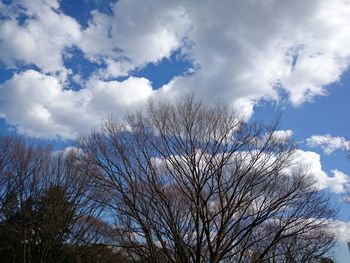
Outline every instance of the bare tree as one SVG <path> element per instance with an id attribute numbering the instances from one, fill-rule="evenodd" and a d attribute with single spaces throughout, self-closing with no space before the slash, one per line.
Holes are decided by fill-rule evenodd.
<path id="1" fill-rule="evenodd" d="M 295 145 L 287 139 L 275 136 L 276 126 L 266 127 L 261 125 L 244 123 L 225 106 L 219 105 L 213 108 L 207 108 L 189 96 L 176 104 L 164 103 L 155 105 L 150 103 L 145 114 L 128 115 L 126 122 L 122 123 L 107 121 L 99 131 L 79 140 L 79 144 L 89 165 L 93 165 L 100 171 L 97 177 L 101 188 L 106 195 L 116 230 L 115 243 L 125 249 L 135 261 L 152 262 L 249 262 L 275 262 L 282 258 L 287 262 L 291 262 L 296 253 L 303 253 L 305 259 L 297 262 L 311 262 L 325 253 L 332 246 L 333 236 L 326 230 L 327 222 L 334 214 L 328 203 L 327 198 L 317 191 L 313 180 L 302 170 L 293 168 Z M 298 245 L 287 247 L 293 242 L 298 240 Z M 314 237 L 322 237 L 316 241 Z"/>
<path id="2" fill-rule="evenodd" d="M 315 230 L 310 230 L 309 229 L 307 233 L 303 233 L 296 235 L 291 236 L 282 240 L 274 247 L 269 251 L 266 258 L 273 262 L 283 262 L 287 263 L 292 262 L 322 262 L 323 257 L 329 249 L 333 244 L 333 236 L 331 232 L 324 229 L 320 230 L 316 228 Z"/>
<path id="3" fill-rule="evenodd" d="M 16 138 L 0 137 L 0 182 L 0 205 L 0 254 L 11 262 L 58 262 L 65 257 L 64 245 L 74 246 L 89 243 L 99 242 L 102 238 L 100 234 L 95 231 L 90 231 L 94 226 L 96 219 L 102 212 L 104 207 L 92 200 L 97 200 L 100 192 L 93 182 L 95 170 L 83 163 L 77 151 L 53 151 L 50 146 L 31 142 Z"/>

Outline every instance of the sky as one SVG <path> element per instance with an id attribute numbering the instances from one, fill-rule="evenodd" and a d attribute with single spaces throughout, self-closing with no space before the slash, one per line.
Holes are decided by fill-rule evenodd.
<path id="1" fill-rule="evenodd" d="M 350 117 L 350 0 L 247 0 L 243 1 L 233 0 L 212 1 L 206 0 L 149 0 L 145 1 L 129 0 L 110 1 L 106 0 L 0 0 L 0 134 L 17 135 L 49 141 L 60 147 L 69 146 L 77 135 L 88 133 L 94 127 L 98 127 L 103 119 L 110 117 L 122 119 L 126 112 L 141 110 L 149 100 L 174 99 L 179 96 L 190 93 L 210 106 L 219 101 L 226 103 L 247 121 L 270 122 L 280 116 L 279 136 L 290 137 L 298 143 L 300 164 L 309 167 L 309 172 L 316 180 L 320 190 L 331 195 L 333 205 L 339 209 L 339 216 L 333 223 L 338 239 L 338 248 L 335 253 L 338 262 L 347 262 L 350 257 L 344 243 L 350 240 L 350 205 L 345 202 L 350 181 Z"/>

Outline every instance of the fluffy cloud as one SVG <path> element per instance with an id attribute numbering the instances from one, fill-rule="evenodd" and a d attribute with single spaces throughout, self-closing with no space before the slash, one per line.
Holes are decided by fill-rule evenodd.
<path id="1" fill-rule="evenodd" d="M 350 141 L 343 137 L 334 137 L 328 134 L 326 135 L 314 135 L 307 139 L 307 145 L 311 147 L 321 147 L 325 154 L 329 155 L 330 154 L 337 150 L 343 150 L 350 151 Z"/>
<path id="2" fill-rule="evenodd" d="M 326 86 L 338 80 L 350 63 L 350 6 L 346 0 L 328 1 L 324 0 L 256 1 L 236 1 L 224 0 L 219 3 L 208 0 L 197 1 L 170 1 L 150 0 L 141 4 L 136 1 L 120 0 L 111 5 L 111 15 L 93 11 L 87 27 L 83 29 L 76 20 L 63 13 L 57 0 L 16 0 L 10 5 L 0 4 L 0 11 L 4 19 L 0 20 L 0 60 L 8 67 L 15 67 L 19 62 L 26 65 L 37 65 L 43 77 L 38 78 L 37 74 L 19 73 L 2 86 L 2 111 L 8 123 L 16 125 L 20 132 L 43 136 L 46 130 L 51 137 L 53 128 L 61 137 L 84 130 L 94 122 L 90 118 L 106 116 L 112 112 L 123 111 L 136 103 L 121 102 L 125 97 L 129 102 L 134 95 L 139 103 L 161 94 L 171 97 L 190 92 L 209 103 L 221 100 L 233 106 L 246 119 L 253 114 L 254 106 L 263 99 L 279 101 L 281 94 L 286 94 L 293 105 L 299 105 L 314 98 L 314 96 L 327 94 Z M 151 84 L 144 79 L 140 88 L 128 86 L 127 96 L 119 88 L 119 82 L 109 80 L 122 76 L 129 77 L 133 71 L 170 57 L 176 50 L 180 56 L 193 64 L 192 74 L 176 76 L 158 91 L 152 91 Z M 64 66 L 64 55 L 69 55 L 68 47 L 78 47 L 86 58 L 101 65 L 100 69 L 93 73 L 80 91 L 67 91 L 67 74 L 72 74 L 72 70 Z M 33 96 L 23 97 L 23 93 L 18 93 L 14 99 L 10 86 L 16 90 L 22 90 L 24 86 L 34 94 L 51 92 L 54 86 L 60 103 L 45 96 L 39 104 Z M 24 102 L 19 108 L 31 113 L 29 119 L 11 115 L 12 103 Z M 69 105 L 60 112 L 54 115 L 51 106 L 40 107 L 36 105 Z M 49 80 L 51 87 L 43 88 L 38 79 L 45 83 Z M 25 78 L 27 84 L 19 83 L 18 78 Z M 13 100 L 5 102 L 5 97 Z M 72 121 L 76 116 L 80 121 Z M 84 106 L 79 108 L 81 100 Z M 147 91 L 142 88 L 147 86 Z"/>
<path id="3" fill-rule="evenodd" d="M 335 234 L 338 241 L 346 242 L 350 242 L 350 222 L 347 222 L 336 220 L 330 223 L 330 227 L 333 231 Z"/>
<path id="4" fill-rule="evenodd" d="M 5 82 L 0 88 L 0 115 L 17 128 L 18 132 L 36 137 L 52 137 L 60 136 L 64 138 L 72 138 L 79 133 L 89 132 L 91 127 L 99 125 L 101 120 L 106 117 L 107 112 L 111 113 L 115 111 L 119 114 L 123 115 L 128 109 L 136 109 L 142 106 L 153 91 L 148 79 L 131 77 L 126 80 L 121 82 L 115 81 L 105 82 L 98 80 L 91 80 L 86 84 L 86 88 L 76 91 L 64 89 L 62 83 L 55 77 L 46 75 L 33 70 L 28 70 L 16 75 L 11 79 Z"/>
<path id="5" fill-rule="evenodd" d="M 280 140 L 286 139 L 284 140 L 291 138 L 293 134 L 293 131 L 291 130 L 277 130 L 273 132 L 273 137 L 277 139 L 282 139 Z"/>
<path id="6" fill-rule="evenodd" d="M 350 42 L 350 37 L 348 29 L 349 23 L 350 6 L 344 1 L 299 1 L 246 1 L 240 2 L 224 1 L 219 4 L 209 1 L 203 1 L 200 8 L 196 5 L 187 4 L 185 9 L 194 27 L 187 37 L 195 44 L 185 49 L 199 68 L 196 73 L 188 77 L 177 78 L 174 84 L 174 89 L 191 90 L 202 95 L 207 101 L 217 97 L 223 98 L 229 102 L 234 102 L 240 98 L 249 98 L 253 103 L 262 98 L 277 99 L 279 90 L 284 90 L 293 104 L 298 105 L 313 98 L 314 96 L 326 94 L 325 85 L 337 81 L 349 63 L 350 50 L 346 47 Z"/>
<path id="7" fill-rule="evenodd" d="M 91 60 L 96 61 L 102 60 L 107 64 L 107 69 L 102 72 L 104 77 L 123 75 L 127 74 L 129 70 L 144 66 L 149 63 L 155 63 L 166 57 L 170 57 L 171 53 L 182 46 L 185 37 L 190 28 L 190 22 L 188 19 L 186 11 L 179 5 L 177 5 L 171 1 L 148 1 L 141 4 L 135 2 L 125 1 L 118 1 L 112 8 L 114 15 L 110 16 L 94 11 L 88 28 L 83 31 L 81 40 L 78 44 L 83 51 Z"/>
<path id="8" fill-rule="evenodd" d="M 180 48 L 185 57 L 193 61 L 195 73 L 189 76 L 177 77 L 165 87 L 170 88 L 172 96 L 192 91 L 207 102 L 215 101 L 221 99 L 239 109 L 244 117 L 249 117 L 253 112 L 254 104 L 263 98 L 277 100 L 281 89 L 287 93 L 291 102 L 296 106 L 317 96 L 327 94 L 324 86 L 338 80 L 349 63 L 350 48 L 350 35 L 347 28 L 350 24 L 350 6 L 344 1 L 307 1 L 257 1 L 248 1 L 240 2 L 224 1 L 219 4 L 209 1 L 202 1 L 200 7 L 195 2 L 181 1 L 162 1 L 152 0 L 141 6 L 135 2 L 119 1 L 113 6 L 114 16 L 109 16 L 95 12 L 94 18 L 83 34 L 95 36 L 109 35 L 108 41 L 100 41 L 91 51 L 89 44 L 80 44 L 83 50 L 94 57 L 100 54 L 106 54 L 107 75 L 122 74 L 133 68 L 168 57 L 173 50 Z M 111 50 L 110 45 L 115 45 L 117 52 L 108 55 Z M 147 16 L 148 10 L 152 10 L 152 16 Z"/>
<path id="9" fill-rule="evenodd" d="M 327 175 L 327 174 L 322 168 L 320 160 L 320 155 L 314 152 L 300 150 L 296 150 L 295 161 L 295 165 L 294 169 L 306 169 L 307 173 L 312 176 L 315 180 L 320 190 L 324 189 L 328 189 L 336 193 L 342 193 L 346 191 L 349 185 L 350 181 L 350 177 L 344 173 L 340 171 L 335 169 L 331 171 L 331 176 Z"/>
<path id="10" fill-rule="evenodd" d="M 37 137 L 53 137 L 60 136 L 66 138 L 72 138 L 78 134 L 88 132 L 91 127 L 99 125 L 101 120 L 106 117 L 106 113 L 115 113 L 114 117 L 119 118 L 127 111 L 131 109 L 140 109 L 149 98 L 168 96 L 163 90 L 153 91 L 151 84 L 147 79 L 131 77 L 123 81 L 104 81 L 92 78 L 85 84 L 85 88 L 77 91 L 65 89 L 59 79 L 53 76 L 49 76 L 34 70 L 27 70 L 14 76 L 0 87 L 0 115 L 10 122 L 17 128 L 18 132 Z M 331 176 L 321 169 L 320 156 L 315 152 L 296 150 L 296 168 L 306 168 L 308 173 L 314 177 L 320 189 L 329 189 L 336 193 L 343 193 L 349 183 L 349 176 L 338 170 L 331 170 Z M 289 130 L 276 131 L 274 135 L 280 138 L 289 138 L 293 132 Z"/>
<path id="11" fill-rule="evenodd" d="M 15 67 L 17 62 L 28 64 L 34 64 L 46 73 L 63 73 L 63 79 L 68 72 L 63 66 L 63 62 L 62 55 L 65 48 L 73 45 L 80 37 L 80 25 L 72 18 L 57 11 L 59 6 L 58 1 L 49 1 L 39 0 L 35 1 L 27 0 L 22 0 L 18 6 L 19 9 L 12 8 L 10 12 L 2 13 L 8 18 L 0 23 L 0 59 L 9 67 Z M 21 18 L 25 22 L 20 23 Z"/>

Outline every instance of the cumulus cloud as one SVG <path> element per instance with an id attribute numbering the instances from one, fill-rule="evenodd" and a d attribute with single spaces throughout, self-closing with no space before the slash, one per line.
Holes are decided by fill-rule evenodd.
<path id="1" fill-rule="evenodd" d="M 7 67 L 16 67 L 16 63 L 33 64 L 40 68 L 44 73 L 63 73 L 63 79 L 67 73 L 67 69 L 63 65 L 62 55 L 65 48 L 73 45 L 80 37 L 80 25 L 72 18 L 57 11 L 59 4 L 56 0 L 51 1 L 39 0 L 35 1 L 27 0 L 22 0 L 18 6 L 19 9 L 11 8 L 12 12 L 2 14 L 8 17 L 0 23 L 0 58 Z M 25 21 L 20 25 L 20 16 Z"/>
<path id="2" fill-rule="evenodd" d="M 86 88 L 76 91 L 64 89 L 61 82 L 55 76 L 49 76 L 33 70 L 28 70 L 21 73 L 17 74 L 11 79 L 5 82 L 0 88 L 0 115 L 17 128 L 18 132 L 35 137 L 53 137 L 60 136 L 64 138 L 72 138 L 79 133 L 89 132 L 91 127 L 99 125 L 101 120 L 106 117 L 107 112 L 112 114 L 115 110 L 118 113 L 117 118 L 124 114 L 127 110 L 132 108 L 137 109 L 142 106 L 153 91 L 148 79 L 131 77 L 121 82 L 115 81 L 106 82 L 91 79 L 86 85 Z"/>
<path id="3" fill-rule="evenodd" d="M 332 169 L 329 173 L 323 170 L 320 159 L 320 155 L 314 152 L 297 149 L 294 153 L 294 157 L 293 161 L 290 166 L 286 167 L 282 172 L 286 174 L 292 174 L 295 172 L 300 173 L 300 172 L 304 173 L 314 179 L 316 186 L 318 190 L 327 190 L 336 194 L 345 193 L 349 190 L 350 182 L 350 177 L 342 171 L 336 169 Z M 264 154 L 258 157 L 265 161 L 262 162 L 266 170 L 270 170 L 276 160 L 275 155 Z M 240 159 L 241 157 L 243 161 L 243 165 L 250 166 L 249 162 L 257 154 L 252 152 L 247 151 L 245 152 L 241 152 Z M 158 158 L 154 160 L 159 164 L 161 164 L 161 159 Z M 177 158 L 182 156 L 173 156 L 173 158 Z M 278 138 L 285 139 L 285 137 L 280 137 Z M 219 154 L 218 156 L 219 160 L 221 158 Z M 200 150 L 197 154 L 200 155 Z M 282 132 L 285 134 L 285 131 Z"/>
<path id="4" fill-rule="evenodd" d="M 170 1 L 150 0 L 141 4 L 136 1 L 121 0 L 111 4 L 111 14 L 106 14 L 93 10 L 87 27 L 83 28 L 75 19 L 63 13 L 57 0 L 17 0 L 8 5 L 1 3 L 0 11 L 3 18 L 0 22 L 0 60 L 8 67 L 17 68 L 18 74 L 1 86 L 3 102 L 7 98 L 13 100 L 2 103 L 1 110 L 8 123 L 17 126 L 20 132 L 43 136 L 51 136 L 54 130 L 62 136 L 78 132 L 95 122 L 90 119 L 133 107 L 136 102 L 130 103 L 133 97 L 142 104 L 149 98 L 162 94 L 169 97 L 191 92 L 207 103 L 223 101 L 233 106 L 246 120 L 252 115 L 256 104 L 263 99 L 279 101 L 281 94 L 286 94 L 290 102 L 296 106 L 311 100 L 316 96 L 327 94 L 326 86 L 338 80 L 350 63 L 350 4 L 345 0 L 328 1 L 324 0 L 252 1 L 235 1 L 225 0 L 220 3 L 204 0 L 199 4 L 195 1 Z M 128 86 L 128 91 L 118 88 L 122 84 L 114 80 L 123 75 L 126 79 L 136 70 L 170 57 L 174 52 L 192 64 L 191 74 L 176 76 L 158 91 L 152 91 L 151 83 L 143 78 L 140 88 Z M 69 55 L 69 46 L 80 49 L 84 57 L 101 66 L 87 78 L 87 82 L 82 82 L 80 91 L 67 91 L 69 84 L 67 76 L 74 73 L 64 63 L 65 55 Z M 60 102 L 54 102 L 50 96 L 37 99 L 20 92 L 13 97 L 15 91 L 22 90 L 25 85 L 34 94 L 50 92 L 54 89 Z M 25 102 L 19 108 L 31 113 L 29 119 L 10 115 L 14 107 L 11 103 Z M 36 65 L 42 77 L 19 68 L 18 63 L 26 65 Z M 44 83 L 50 81 L 51 86 L 44 90 L 39 79 Z M 25 78 L 27 84 L 20 84 L 19 78 Z M 61 108 L 58 113 L 52 109 Z M 81 102 L 84 106 L 76 109 Z M 120 102 L 126 97 L 128 102 Z M 71 78 L 78 79 L 78 75 Z"/>
<path id="5" fill-rule="evenodd" d="M 336 169 L 330 171 L 332 175 L 328 175 L 322 168 L 319 154 L 310 151 L 296 150 L 295 160 L 295 164 L 294 169 L 300 169 L 298 168 L 306 169 L 306 172 L 314 178 L 320 190 L 328 189 L 336 193 L 341 193 L 345 192 L 348 188 L 350 181 L 350 177 L 346 174 Z"/>
<path id="6" fill-rule="evenodd" d="M 332 222 L 331 221 L 330 226 L 331 230 L 334 232 L 336 237 L 338 241 L 346 242 L 350 242 L 350 222 L 347 222 L 336 220 Z"/>
<path id="7" fill-rule="evenodd" d="M 274 131 L 272 135 L 273 135 L 274 138 L 282 140 L 284 139 L 287 140 L 285 139 L 290 139 L 292 137 L 293 133 L 293 131 L 291 130 L 278 130 Z"/>
<path id="8" fill-rule="evenodd" d="M 123 75 L 127 74 L 129 70 L 144 66 L 149 63 L 155 63 L 166 57 L 170 57 L 171 53 L 182 46 L 185 37 L 190 28 L 190 22 L 187 16 L 186 10 L 172 1 L 149 1 L 141 3 L 126 1 L 118 1 L 112 8 L 114 15 L 110 16 L 94 11 L 93 15 L 88 27 L 82 33 L 82 37 L 78 45 L 89 58 L 94 61 L 103 60 L 107 65 L 107 69 L 102 72 L 104 77 Z"/>
<path id="9" fill-rule="evenodd" d="M 190 90 L 203 94 L 204 99 L 210 100 L 214 97 L 220 96 L 229 102 L 233 102 L 241 98 L 249 98 L 253 103 L 262 98 L 277 99 L 279 90 L 283 90 L 288 94 L 290 102 L 297 106 L 315 96 L 326 94 L 325 85 L 337 81 L 349 62 L 349 49 L 340 43 L 349 43 L 350 37 L 346 25 L 350 24 L 349 16 L 350 6 L 344 1 L 307 1 L 246 1 L 240 2 L 224 1 L 219 4 L 209 1 L 203 1 L 200 8 L 196 5 L 187 4 L 186 9 L 194 28 L 187 36 L 195 44 L 185 49 L 199 67 L 196 73 L 188 77 L 181 77 L 177 78 L 174 85 L 175 89 Z"/>
<path id="10" fill-rule="evenodd" d="M 310 147 L 321 147 L 325 154 L 329 155 L 330 154 L 337 150 L 341 150 L 350 151 L 350 141 L 343 137 L 334 137 L 328 134 L 326 135 L 314 135 L 307 139 L 307 145 Z"/>

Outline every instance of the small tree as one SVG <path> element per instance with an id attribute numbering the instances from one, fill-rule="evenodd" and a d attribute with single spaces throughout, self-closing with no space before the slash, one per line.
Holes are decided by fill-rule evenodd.
<path id="1" fill-rule="evenodd" d="M 260 125 L 244 123 L 225 106 L 219 105 L 214 108 L 207 108 L 200 103 L 195 102 L 192 97 L 187 97 L 175 105 L 166 103 L 155 105 L 150 103 L 145 114 L 129 115 L 125 123 L 118 123 L 110 120 L 103 125 L 101 130 L 79 140 L 85 161 L 99 169 L 96 177 L 106 196 L 112 217 L 115 221 L 115 244 L 125 249 L 133 259 L 148 262 L 251 262 L 252 258 L 257 262 L 266 262 L 274 260 L 281 262 L 291 262 L 306 258 L 308 262 L 318 259 L 333 245 L 333 235 L 326 230 L 327 222 L 334 214 L 328 203 L 327 198 L 317 191 L 313 180 L 302 170 L 293 168 L 294 161 L 295 145 L 289 140 L 275 136 L 275 126 L 267 127 Z"/>

